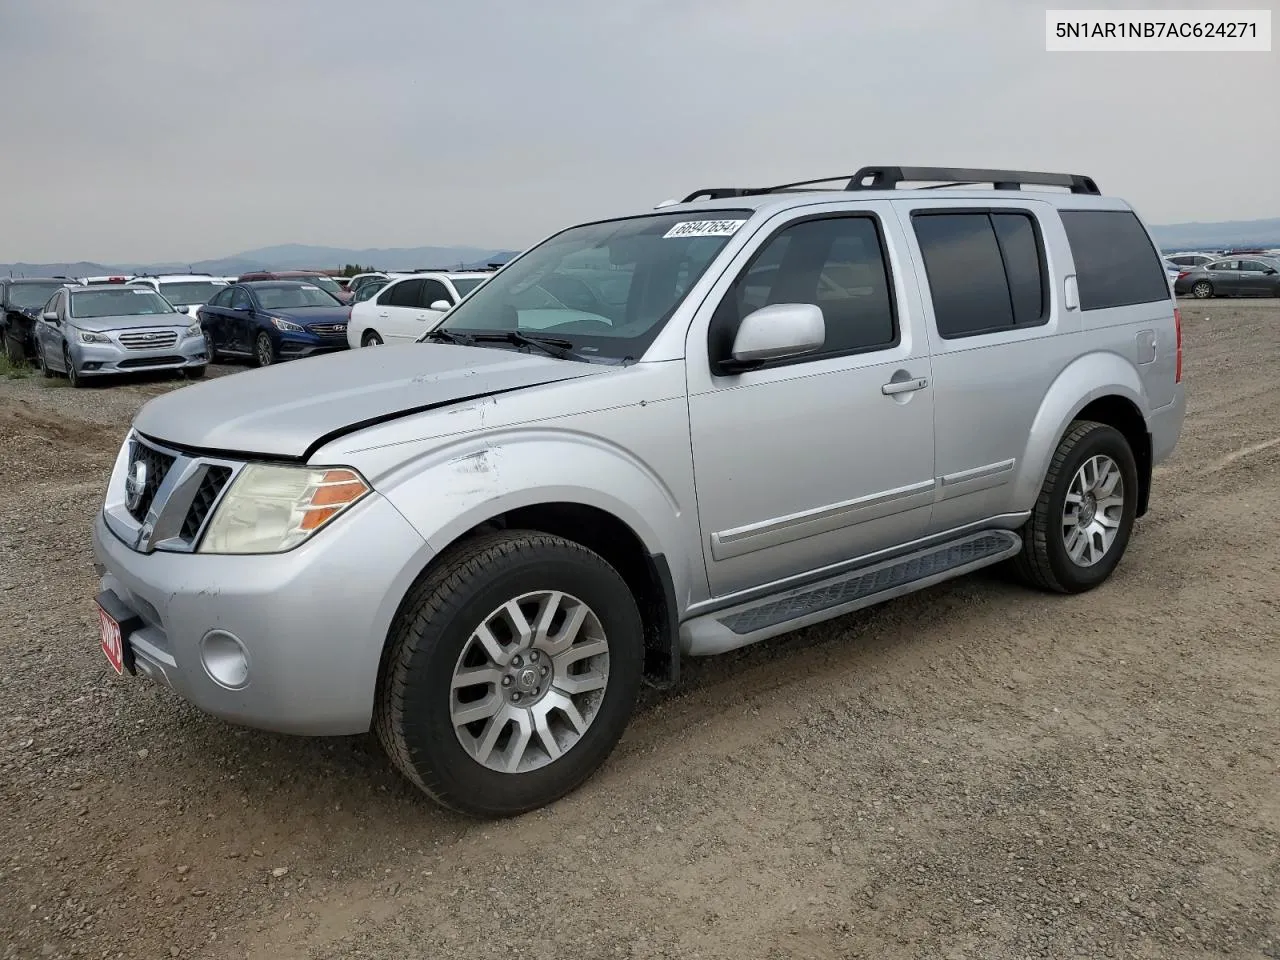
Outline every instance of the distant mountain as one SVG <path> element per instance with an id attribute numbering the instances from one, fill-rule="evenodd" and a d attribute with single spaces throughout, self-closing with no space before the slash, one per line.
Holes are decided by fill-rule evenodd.
<path id="1" fill-rule="evenodd" d="M 1152 231 L 1157 241 L 1166 252 L 1179 249 L 1249 247 L 1253 246 L 1267 248 L 1280 247 L 1280 218 L 1255 220 L 1216 222 L 1184 223 L 1153 227 Z"/>
<path id="2" fill-rule="evenodd" d="M 217 276 L 233 276 L 259 269 L 340 269 L 348 264 L 370 266 L 389 271 L 408 270 L 426 267 L 481 267 L 493 262 L 504 262 L 515 255 L 515 251 L 463 246 L 432 246 L 412 248 L 379 248 L 357 249 L 288 244 L 246 251 L 225 258 L 192 262 L 130 263 L 65 262 L 0 264 L 0 275 L 78 277 L 116 274 L 207 273 Z"/>

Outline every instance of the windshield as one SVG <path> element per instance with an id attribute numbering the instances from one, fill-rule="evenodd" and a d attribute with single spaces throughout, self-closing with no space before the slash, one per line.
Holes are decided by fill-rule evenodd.
<path id="1" fill-rule="evenodd" d="M 481 284 L 485 278 L 455 278 L 450 281 L 460 297 L 464 297 L 473 289 Z"/>
<path id="2" fill-rule="evenodd" d="M 175 312 L 171 304 L 149 288 L 123 287 L 121 288 L 74 292 L 70 296 L 70 317 L 75 318 L 91 318 L 171 314 Z"/>
<path id="3" fill-rule="evenodd" d="M 56 282 L 48 283 L 15 283 L 11 285 L 9 293 L 10 302 L 16 307 L 33 309 L 43 307 L 49 300 L 64 284 Z"/>
<path id="4" fill-rule="evenodd" d="M 297 286 L 276 286 L 256 288 L 255 292 L 262 307 L 267 310 L 307 307 L 323 307 L 340 306 L 339 301 L 317 286 L 309 284 L 301 284 Z"/>
<path id="5" fill-rule="evenodd" d="M 439 328 L 463 335 L 509 331 L 546 335 L 569 341 L 582 359 L 602 358 L 625 359 L 638 357 L 653 341 L 685 295 L 732 236 L 749 219 L 751 211 L 726 210 L 660 214 L 579 226 L 552 237 L 494 275 L 451 311 Z"/>
<path id="6" fill-rule="evenodd" d="M 387 281 L 381 281 L 374 283 L 367 283 L 360 286 L 355 293 L 355 302 L 364 302 L 376 296 L 385 285 Z"/>
<path id="7" fill-rule="evenodd" d="M 205 304 L 219 291 L 227 285 L 201 281 L 203 282 L 160 282 L 160 293 L 171 303 L 179 305 Z"/>
<path id="8" fill-rule="evenodd" d="M 335 294 L 341 291 L 341 287 L 335 281 L 330 278 L 321 276 L 306 277 L 306 283 L 314 285 L 331 294 Z"/>

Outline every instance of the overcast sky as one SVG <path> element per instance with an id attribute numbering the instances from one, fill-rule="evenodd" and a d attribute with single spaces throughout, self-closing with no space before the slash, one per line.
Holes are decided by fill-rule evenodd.
<path id="1" fill-rule="evenodd" d="M 442 245 L 522 247 L 573 221 L 633 211 L 701 186 L 767 183 L 849 172 L 863 164 L 983 165 L 1086 173 L 1154 223 L 1280 216 L 1279 54 L 1051 54 L 1044 51 L 1044 5 L 1015 0 L 611 0 L 0 0 L 0 192 L 0 261 L 193 261 L 287 241 L 351 247 Z M 1199 0 L 1193 6 L 1232 8 L 1250 4 Z"/>

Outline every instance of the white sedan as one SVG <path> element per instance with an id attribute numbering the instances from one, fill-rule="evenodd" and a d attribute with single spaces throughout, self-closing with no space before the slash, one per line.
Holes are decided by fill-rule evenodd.
<path id="1" fill-rule="evenodd" d="M 463 297 L 493 274 L 483 272 L 424 272 L 396 276 L 372 298 L 353 305 L 347 329 L 348 344 L 353 348 L 414 341 L 431 329 L 437 321 Z"/>

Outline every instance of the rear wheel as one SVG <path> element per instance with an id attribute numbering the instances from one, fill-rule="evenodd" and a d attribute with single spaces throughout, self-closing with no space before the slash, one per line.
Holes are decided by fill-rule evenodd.
<path id="1" fill-rule="evenodd" d="M 643 667 L 643 628 L 635 599 L 618 573 L 599 556 L 574 542 L 529 530 L 482 535 L 454 547 L 411 591 L 391 632 L 389 652 L 380 687 L 374 727 L 397 769 L 438 802 L 472 816 L 513 816 L 547 804 L 576 788 L 602 764 L 617 743 L 633 710 Z"/>
<path id="2" fill-rule="evenodd" d="M 364 347 L 382 345 L 383 341 L 379 334 L 374 330 L 367 330 L 362 337 L 361 344 Z"/>
<path id="3" fill-rule="evenodd" d="M 254 359 L 257 366 L 262 367 L 270 366 L 275 360 L 275 352 L 269 336 L 266 332 L 259 332 L 255 340 Z"/>
<path id="4" fill-rule="evenodd" d="M 1091 421 L 1074 421 L 1055 452 L 1036 504 L 1022 532 L 1023 550 L 1014 560 L 1014 570 L 1029 584 L 1059 593 L 1078 593 L 1092 589 L 1106 580 L 1121 560 L 1132 531 L 1138 499 L 1138 476 L 1135 458 L 1126 438 L 1115 427 Z"/>
<path id="5" fill-rule="evenodd" d="M 1206 280 L 1196 281 L 1192 288 L 1192 295 L 1198 299 L 1208 299 L 1214 297 L 1214 289 L 1212 283 Z"/>

